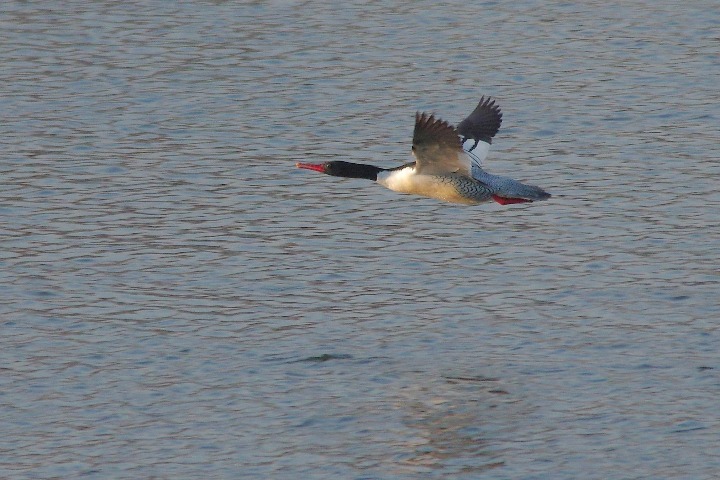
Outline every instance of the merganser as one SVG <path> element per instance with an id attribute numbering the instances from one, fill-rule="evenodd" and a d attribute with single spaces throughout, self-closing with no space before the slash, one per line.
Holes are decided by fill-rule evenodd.
<path id="1" fill-rule="evenodd" d="M 524 184 L 511 178 L 489 174 L 483 170 L 480 164 L 487 155 L 493 138 L 498 131 L 502 122 L 502 112 L 494 100 L 483 96 L 473 112 L 455 127 L 431 114 L 416 113 L 412 150 L 415 161 L 391 169 L 342 161 L 332 161 L 320 164 L 296 163 L 296 167 L 316 171 L 334 176 L 372 180 L 396 192 L 420 195 L 454 203 L 473 205 L 492 200 L 502 205 L 523 203 L 549 199 L 551 195 L 539 187 Z"/>

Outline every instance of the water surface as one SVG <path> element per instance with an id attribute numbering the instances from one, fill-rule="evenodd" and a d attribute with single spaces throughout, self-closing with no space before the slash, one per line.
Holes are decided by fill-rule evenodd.
<path id="1" fill-rule="evenodd" d="M 1 412 L 0 471 L 6 478 L 468 478 L 564 479 L 649 478 L 712 479 L 720 470 L 718 244 L 719 223 L 720 13 L 714 2 L 542 2 L 379 2 L 338 7 L 334 2 L 65 2 L 61 7 L 10 1 L 0 17 L 0 110 L 0 226 Z M 484 94 L 496 97 L 506 115 L 485 168 L 544 186 L 554 199 L 530 205 L 464 207 L 393 193 L 369 182 L 333 178 L 295 169 L 294 162 L 342 159 L 390 167 L 408 161 L 414 112 L 425 109 L 457 124 Z"/>

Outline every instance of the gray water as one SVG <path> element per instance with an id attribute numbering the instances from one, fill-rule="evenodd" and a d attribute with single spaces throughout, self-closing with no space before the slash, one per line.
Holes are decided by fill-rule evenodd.
<path id="1" fill-rule="evenodd" d="M 720 12 L 715 1 L 520 2 L 386 2 L 340 6 L 335 2 L 7 2 L 0 8 L 0 369 L 0 477 L 7 478 L 491 479 L 712 479 L 720 473 L 720 304 L 718 300 L 720 244 Z M 333 178 L 293 167 L 295 162 L 340 159 L 392 167 L 408 161 L 415 110 L 432 111 L 455 124 L 470 112 L 482 94 L 497 97 L 506 117 L 484 167 L 543 187 L 555 195 L 550 201 L 524 205 L 464 207 L 387 191 L 369 181 Z"/>

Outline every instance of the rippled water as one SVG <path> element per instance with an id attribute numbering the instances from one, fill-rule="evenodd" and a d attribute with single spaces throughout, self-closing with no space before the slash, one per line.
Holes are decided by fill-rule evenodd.
<path id="1" fill-rule="evenodd" d="M 50 2 L 7 2 L 0 17 L 0 175 L 0 319 L 1 411 L 0 473 L 3 478 L 513 478 L 517 479 L 716 478 L 720 465 L 719 361 L 720 155 L 720 13 L 715 2 L 526 2 L 377 2 L 339 7 L 335 2 Z M 462 207 L 393 193 L 369 182 L 328 177 L 293 168 L 296 161 L 343 159 L 389 167 L 408 161 L 414 111 L 429 110 L 454 123 L 465 117 L 482 94 L 496 96 L 506 116 L 485 167 L 542 186 L 554 194 L 553 200 L 530 205 Z"/>

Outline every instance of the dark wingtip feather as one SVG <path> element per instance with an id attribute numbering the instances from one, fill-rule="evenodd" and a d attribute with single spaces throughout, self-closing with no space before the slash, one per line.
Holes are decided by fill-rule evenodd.
<path id="1" fill-rule="evenodd" d="M 499 130 L 502 123 L 502 113 L 499 106 L 492 97 L 488 96 L 487 98 L 483 95 L 474 111 L 458 125 L 457 130 L 460 135 L 465 139 L 470 139 L 483 141 L 487 143 L 491 143 L 492 139 Z"/>
<path id="2" fill-rule="evenodd" d="M 415 127 L 413 135 L 413 147 L 431 143 L 462 149 L 457 130 L 446 121 L 440 119 L 431 114 L 416 112 L 415 123 Z"/>

